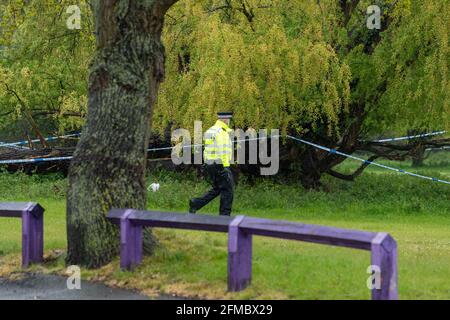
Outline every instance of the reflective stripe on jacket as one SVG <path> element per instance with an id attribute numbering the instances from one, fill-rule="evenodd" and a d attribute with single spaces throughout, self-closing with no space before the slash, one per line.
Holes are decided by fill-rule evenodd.
<path id="1" fill-rule="evenodd" d="M 232 156 L 232 145 L 230 135 L 232 131 L 223 121 L 217 120 L 213 127 L 207 130 L 204 136 L 204 145 L 205 143 L 204 157 L 205 161 L 210 162 L 214 161 L 214 162 L 223 164 L 224 167 L 229 167 Z"/>

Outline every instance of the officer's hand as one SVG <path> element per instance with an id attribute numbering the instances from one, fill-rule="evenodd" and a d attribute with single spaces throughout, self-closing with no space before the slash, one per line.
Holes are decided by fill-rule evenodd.
<path id="1" fill-rule="evenodd" d="M 231 172 L 231 167 L 224 167 L 224 172 L 231 173 L 232 171 Z"/>

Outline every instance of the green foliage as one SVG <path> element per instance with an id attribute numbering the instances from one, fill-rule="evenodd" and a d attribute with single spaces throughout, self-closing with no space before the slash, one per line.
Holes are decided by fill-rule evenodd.
<path id="1" fill-rule="evenodd" d="M 449 128 L 450 120 L 450 49 L 449 45 L 450 1 L 410 1 L 398 2 L 397 6 L 389 8 L 388 14 L 392 16 L 392 21 L 387 31 L 383 32 L 382 41 L 365 65 L 361 57 L 360 47 L 355 50 L 351 55 L 350 61 L 356 66 L 352 68 L 355 75 L 361 74 L 361 99 L 365 99 L 370 105 L 370 115 L 365 127 L 375 133 L 388 130 L 405 134 L 407 128 L 415 128 L 423 131 L 440 128 Z M 382 96 L 376 103 L 372 103 L 368 98 L 376 95 Z M 386 91 L 379 92 L 384 86 Z"/>
<path id="2" fill-rule="evenodd" d="M 240 180 L 236 190 L 234 209 L 234 214 L 251 214 L 256 213 L 265 215 L 264 210 L 279 212 L 286 215 L 291 211 L 294 218 L 296 210 L 300 205 L 304 209 L 303 216 L 317 216 L 326 217 L 330 215 L 334 216 L 335 210 L 339 210 L 341 216 L 352 212 L 357 208 L 360 213 L 369 216 L 413 215 L 428 214 L 450 216 L 450 208 L 448 204 L 448 185 L 438 184 L 395 173 L 380 171 L 374 168 L 353 183 L 346 182 L 328 177 L 323 178 L 327 186 L 327 191 L 320 191 L 308 192 L 294 182 L 263 179 L 259 180 L 253 185 Z M 187 207 L 188 199 L 196 195 L 203 194 L 209 187 L 208 183 L 200 178 L 183 179 L 181 175 L 177 178 L 174 174 L 155 170 L 148 179 L 148 185 L 154 182 L 160 183 L 161 189 L 157 193 L 149 192 L 148 204 L 154 209 L 185 211 Z M 450 172 L 442 170 L 449 167 L 445 164 L 444 167 L 432 167 L 419 172 L 423 174 L 450 180 Z M 202 212 L 218 212 L 219 206 L 219 200 L 207 206 Z M 357 167 L 357 163 L 348 163 L 342 172 L 353 170 Z M 410 165 L 404 164 L 403 169 L 412 171 Z"/>
<path id="3" fill-rule="evenodd" d="M 94 38 L 90 21 L 89 8 L 87 3 L 82 0 L 79 4 L 84 17 L 81 30 L 68 30 L 66 22 L 70 15 L 65 12 L 67 8 L 74 1 L 49 1 L 9 1 L 0 12 L 0 29 L 4 31 L 0 35 L 0 45 L 5 46 L 2 52 L 3 58 L 0 62 L 0 113 L 8 115 L 0 118 L 0 129 L 9 129 L 12 123 L 23 118 L 26 110 L 39 122 L 43 129 L 62 132 L 79 128 L 83 124 L 86 107 L 86 98 L 88 65 L 94 49 Z"/>
<path id="4" fill-rule="evenodd" d="M 42 199 L 44 198 L 56 200 L 62 200 L 66 195 L 67 183 L 61 174 L 55 174 L 39 175 L 35 174 L 31 175 L 27 175 L 21 172 L 14 173 L 12 174 L 0 169 L 0 193 L 4 201 L 7 199 L 11 201 L 36 201 L 32 199 Z"/>
<path id="5" fill-rule="evenodd" d="M 163 37 L 167 49 L 166 80 L 162 87 L 154 110 L 153 129 L 161 134 L 168 126 L 192 128 L 195 120 L 212 123 L 216 110 L 235 110 L 236 125 L 245 128 L 281 128 L 283 132 L 302 134 L 308 132 L 337 139 L 353 119 L 351 105 L 364 105 L 367 111 L 363 129 L 364 135 L 405 133 L 412 128 L 416 130 L 449 129 L 450 98 L 449 69 L 449 1 L 436 0 L 424 1 L 419 0 L 397 1 L 393 0 L 361 1 L 345 26 L 340 1 L 261 0 L 181 0 L 167 14 Z M 82 30 L 68 30 L 66 9 L 74 1 L 30 1 L 13 0 L 0 2 L 0 81 L 16 92 L 25 106 L 43 127 L 61 131 L 77 129 L 82 125 L 86 111 L 88 66 L 95 47 L 91 9 L 86 1 L 78 1 L 82 14 Z M 17 97 L 0 84 L 0 129 L 6 130 L 23 117 L 24 110 Z M 369 30 L 366 26 L 366 8 L 374 3 L 383 9 L 383 24 L 389 24 L 385 31 Z"/>
<path id="6" fill-rule="evenodd" d="M 366 8 L 374 2 L 361 0 L 347 25 L 343 25 L 343 13 L 337 1 L 272 1 L 268 2 L 235 0 L 226 2 L 218 1 L 181 1 L 169 12 L 164 37 L 168 52 L 167 79 L 161 90 L 155 113 L 155 126 L 161 132 L 167 126 L 192 128 L 193 120 L 200 119 L 210 123 L 218 109 L 230 109 L 235 111 L 237 125 L 241 127 L 274 127 L 300 134 L 308 130 L 327 136 L 337 136 L 344 131 L 348 123 L 338 119 L 353 119 L 348 109 L 349 103 L 364 105 L 368 113 L 363 129 L 366 134 L 404 133 L 410 128 L 421 130 L 449 127 L 449 75 L 450 52 L 448 47 L 449 1 L 375 1 L 383 10 L 383 23 L 388 25 L 385 31 L 369 30 L 366 26 Z"/>
<path id="7" fill-rule="evenodd" d="M 450 282 L 449 269 L 450 257 L 448 253 L 449 224 L 448 187 L 435 184 L 400 175 L 381 172 L 377 168 L 352 184 L 333 179 L 329 181 L 330 190 L 326 192 L 307 192 L 296 184 L 280 184 L 265 180 L 253 186 L 241 182 L 236 189 L 236 213 L 273 219 L 279 219 L 371 231 L 390 232 L 399 243 L 399 287 L 401 299 L 447 299 Z M 99 270 L 83 271 L 83 279 L 105 280 L 120 286 L 127 284 L 127 288 L 190 296 L 199 295 L 210 298 L 251 299 L 369 299 L 369 294 L 366 285 L 369 254 L 362 251 L 255 236 L 254 245 L 253 284 L 244 292 L 230 295 L 226 294 L 226 258 L 227 238 L 224 234 L 162 229 L 156 229 L 161 245 L 153 256 L 145 258 L 143 264 L 134 272 L 120 272 L 118 258 L 111 265 Z M 66 180 L 54 175 L 40 177 L 3 173 L 0 176 L 0 201 L 39 201 L 47 209 L 45 213 L 45 245 L 47 255 L 52 250 L 64 250 L 66 245 L 65 205 L 64 194 L 54 190 L 66 185 Z M 146 182 L 161 182 L 161 188 L 158 192 L 149 194 L 149 209 L 169 211 L 186 211 L 188 197 L 206 190 L 207 184 L 199 178 L 191 177 L 192 181 L 183 180 L 183 175 L 154 169 Z M 0 227 L 0 259 L 4 267 L 10 253 L 20 262 L 20 220 L 3 218 Z M 447 156 L 437 156 L 427 160 L 427 174 L 450 178 Z M 48 268 L 58 271 L 64 271 L 66 266 L 61 260 L 57 266 L 51 262 L 39 267 L 39 271 Z M 201 211 L 205 212 L 217 212 L 217 201 Z"/>
<path id="8" fill-rule="evenodd" d="M 199 119 L 211 124 L 218 110 L 234 110 L 237 127 L 281 128 L 284 133 L 289 129 L 298 133 L 304 130 L 303 123 L 312 123 L 314 127 L 323 125 L 329 135 L 336 135 L 338 131 L 337 120 L 346 110 L 349 98 L 350 71 L 347 65 L 341 63 L 333 49 L 325 40 L 321 31 L 322 26 L 315 5 L 304 1 L 271 1 L 269 5 L 257 10 L 258 1 L 247 1 L 248 5 L 255 10 L 255 18 L 250 23 L 244 14 L 232 12 L 228 15 L 214 7 L 220 7 L 221 1 L 182 1 L 170 11 L 164 35 L 167 52 L 167 78 L 161 89 L 154 115 L 156 128 L 162 131 L 169 123 L 175 127 L 192 128 L 194 120 Z M 295 28 L 296 18 L 305 20 L 302 30 Z M 230 1 L 233 7 L 239 7 L 241 1 Z M 189 62 L 183 61 L 188 56 Z"/>
<path id="9" fill-rule="evenodd" d="M 294 212 L 301 204 L 313 217 L 317 214 L 330 215 L 336 207 L 343 212 L 347 211 L 351 212 L 355 208 L 368 215 L 417 215 L 422 213 L 450 216 L 450 208 L 448 204 L 448 186 L 396 173 L 377 167 L 369 166 L 366 174 L 358 178 L 354 184 L 324 176 L 326 189 L 321 191 L 308 191 L 303 189 L 295 179 L 290 180 L 284 177 L 260 178 L 250 183 L 244 175 L 239 177 L 236 192 L 235 209 L 237 213 L 247 213 L 255 210 L 264 213 L 265 208 L 276 211 Z M 197 194 L 203 194 L 209 187 L 207 180 L 191 171 L 187 172 L 168 171 L 158 166 L 149 171 L 146 181 L 147 186 L 155 182 L 161 184 L 161 189 L 156 193 L 149 191 L 148 198 L 149 207 L 155 209 L 186 211 L 188 199 Z M 29 175 L 20 172 L 12 174 L 0 170 L 0 189 L 1 199 L 12 201 L 35 201 L 35 199 L 49 199 L 62 200 L 66 197 L 67 181 L 61 174 Z M 409 162 L 378 161 L 381 163 L 432 177 L 436 177 L 450 181 L 450 160 L 448 152 L 434 154 L 425 160 L 424 165 L 419 171 Z M 338 171 L 345 173 L 353 172 L 360 164 L 354 160 L 340 165 Z M 204 208 L 204 212 L 218 212 L 218 200 Z"/>

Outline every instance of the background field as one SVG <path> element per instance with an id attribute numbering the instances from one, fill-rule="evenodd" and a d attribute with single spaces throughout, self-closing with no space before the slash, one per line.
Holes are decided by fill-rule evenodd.
<path id="1" fill-rule="evenodd" d="M 365 230 L 390 232 L 399 243 L 399 293 L 401 299 L 450 299 L 450 186 L 430 182 L 370 167 L 355 183 L 342 182 L 332 178 L 324 178 L 325 191 L 308 192 L 292 181 L 262 179 L 253 184 L 241 179 L 236 190 L 234 213 L 267 218 L 288 220 Z M 155 256 L 145 258 L 145 263 L 132 273 L 119 271 L 117 259 L 111 264 L 99 270 L 83 270 L 83 278 L 102 281 L 115 286 L 137 289 L 150 295 L 161 293 L 214 298 L 369 299 L 370 293 L 366 286 L 368 275 L 366 271 L 370 261 L 369 252 L 257 237 L 254 246 L 254 275 L 252 287 L 239 294 L 226 294 L 226 278 L 227 240 L 225 235 L 208 233 L 159 229 L 155 231 L 160 242 Z M 27 175 L 2 173 L 0 177 L 0 201 L 38 201 L 46 208 L 45 221 L 45 248 L 48 261 L 44 267 L 34 266 L 40 272 L 60 272 L 64 271 L 65 229 L 65 200 L 66 180 L 59 175 Z M 161 184 L 160 192 L 149 194 L 148 208 L 185 212 L 188 199 L 207 190 L 208 184 L 193 173 L 188 177 L 162 170 L 154 170 L 148 178 L 148 183 L 157 182 Z M 2 219 L 0 223 L 0 274 L 19 270 L 20 254 L 20 220 Z M 428 159 L 422 168 L 410 168 L 409 162 L 389 164 L 413 171 L 450 180 L 450 153 L 442 152 Z M 217 201 L 200 212 L 216 214 L 219 205 Z M 346 162 L 339 169 L 344 172 L 353 169 L 358 163 Z"/>

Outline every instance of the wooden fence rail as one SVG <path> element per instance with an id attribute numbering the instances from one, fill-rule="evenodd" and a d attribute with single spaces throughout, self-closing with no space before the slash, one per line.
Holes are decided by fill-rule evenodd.
<path id="1" fill-rule="evenodd" d="M 281 238 L 371 251 L 371 265 L 376 267 L 375 270 L 379 270 L 380 286 L 372 288 L 372 300 L 389 300 L 398 298 L 397 281 L 397 245 L 394 239 L 387 233 L 377 233 L 298 223 L 241 216 L 231 217 L 183 214 L 167 212 L 142 211 L 127 209 L 114 209 L 108 214 L 108 218 L 113 222 L 120 225 L 121 231 L 121 268 L 130 270 L 142 262 L 142 227 L 155 227 L 185 229 L 228 233 L 228 291 L 240 291 L 244 289 L 251 283 L 252 269 L 252 236 L 261 236 Z"/>
<path id="2" fill-rule="evenodd" d="M 38 203 L 0 203 L 0 217 L 5 217 L 22 218 L 22 266 L 27 267 L 32 263 L 37 263 L 42 262 L 43 258 L 43 216 L 44 210 Z"/>

